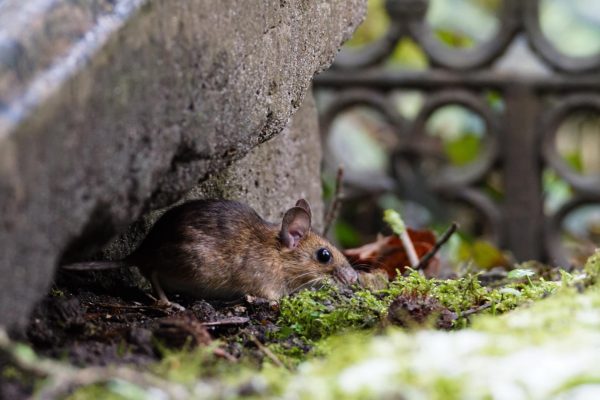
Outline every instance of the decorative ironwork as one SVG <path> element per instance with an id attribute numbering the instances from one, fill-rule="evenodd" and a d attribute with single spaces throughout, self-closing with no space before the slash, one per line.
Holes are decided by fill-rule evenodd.
<path id="1" fill-rule="evenodd" d="M 379 111 L 398 135 L 400 144 L 392 151 L 392 175 L 400 186 L 405 178 L 407 165 L 414 168 L 425 159 L 442 157 L 429 135 L 425 134 L 425 125 L 431 114 L 444 105 L 457 104 L 473 111 L 484 120 L 487 130 L 487 143 L 476 161 L 464 167 L 445 166 L 434 176 L 425 176 L 428 188 L 440 197 L 464 202 L 478 210 L 492 228 L 492 236 L 498 244 L 511 250 L 518 260 L 545 259 L 558 264 L 567 264 L 567 256 L 560 239 L 561 225 L 567 215 L 584 204 L 600 205 L 600 176 L 584 176 L 571 169 L 557 153 L 555 142 L 557 129 L 569 114 L 579 110 L 592 110 L 600 114 L 600 54 L 587 57 L 572 57 L 559 52 L 542 33 L 539 21 L 539 0 L 504 0 L 499 16 L 500 26 L 494 38 L 468 49 L 453 49 L 444 45 L 434 35 L 424 19 L 428 4 L 428 0 L 387 0 L 386 9 L 391 21 L 387 33 L 380 39 L 356 51 L 342 51 L 332 69 L 315 78 L 315 90 L 333 89 L 335 97 L 321 113 L 322 132 L 327 135 L 334 120 L 342 112 L 356 105 L 365 105 Z M 518 34 L 524 36 L 532 50 L 553 73 L 534 77 L 500 74 L 486 68 L 503 55 Z M 420 45 L 429 60 L 431 68 L 423 71 L 392 70 L 381 67 L 382 62 L 390 56 L 402 37 L 410 37 Z M 574 194 L 572 199 L 550 215 L 544 215 L 542 188 L 542 170 L 550 167 L 572 187 Z M 426 101 L 414 121 L 406 121 L 392 103 L 387 94 L 398 89 L 418 89 L 426 93 Z M 494 170 L 502 171 L 505 196 L 501 202 L 492 201 L 478 186 L 487 174 Z M 501 113 L 491 110 L 483 96 L 485 90 L 497 90 L 503 98 L 505 108 Z"/>

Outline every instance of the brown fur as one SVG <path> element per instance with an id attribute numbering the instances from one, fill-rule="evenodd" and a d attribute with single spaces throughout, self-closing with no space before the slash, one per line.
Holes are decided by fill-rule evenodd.
<path id="1" fill-rule="evenodd" d="M 252 208 L 234 201 L 218 200 L 199 200 L 183 204 L 168 211 L 158 220 L 137 250 L 123 261 L 137 266 L 149 279 L 154 272 L 164 289 L 204 298 L 235 298 L 246 294 L 275 300 L 302 288 L 316 283 L 329 275 L 346 282 L 354 282 L 356 274 L 342 254 L 326 240 L 310 230 L 310 209 L 306 201 L 299 201 L 296 207 L 289 210 L 281 226 L 264 221 Z M 306 217 L 308 221 L 308 229 L 293 248 L 284 238 L 290 220 L 289 230 L 306 223 Z M 320 263 L 316 257 L 317 250 L 326 247 L 333 257 L 329 263 Z"/>

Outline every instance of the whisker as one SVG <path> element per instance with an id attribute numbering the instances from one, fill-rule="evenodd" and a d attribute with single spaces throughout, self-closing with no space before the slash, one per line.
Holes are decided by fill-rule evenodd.
<path id="1" fill-rule="evenodd" d="M 297 281 L 303 278 L 312 274 L 312 272 L 308 271 L 310 272 L 305 272 L 295 277 L 289 283 L 290 285 L 294 284 Z"/>
<path id="2" fill-rule="evenodd" d="M 321 277 L 317 277 L 310 280 L 304 284 L 300 286 L 298 290 L 301 290 L 310 287 L 316 283 L 322 280 L 322 278 Z"/>
<path id="3" fill-rule="evenodd" d="M 355 268 L 363 268 L 368 270 L 380 268 L 382 269 L 386 269 L 386 264 L 380 261 L 376 260 L 374 260 L 369 264 L 365 263 L 355 264 L 351 265 Z M 404 267 L 405 266 L 400 265 L 396 267 L 400 269 Z"/>
<path id="4" fill-rule="evenodd" d="M 309 280 L 309 281 L 302 284 L 294 291 L 297 292 L 298 292 L 306 288 L 308 283 L 312 282 L 312 280 Z"/>

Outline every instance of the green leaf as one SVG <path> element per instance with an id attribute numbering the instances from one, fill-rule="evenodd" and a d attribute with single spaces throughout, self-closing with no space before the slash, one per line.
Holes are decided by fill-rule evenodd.
<path id="1" fill-rule="evenodd" d="M 472 245 L 471 250 L 473 259 L 476 264 L 481 268 L 485 269 L 489 269 L 499 265 L 502 265 L 504 261 L 504 257 L 499 249 L 491 243 L 484 240 L 476 240 Z"/>
<path id="2" fill-rule="evenodd" d="M 527 277 L 535 276 L 535 272 L 531 270 L 527 269 L 515 269 L 511 271 L 510 271 L 507 276 L 510 279 L 519 279 Z"/>

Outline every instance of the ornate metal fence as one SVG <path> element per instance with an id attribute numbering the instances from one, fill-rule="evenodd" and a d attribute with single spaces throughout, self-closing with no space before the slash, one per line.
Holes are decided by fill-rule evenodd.
<path id="1" fill-rule="evenodd" d="M 600 176 L 579 174 L 567 164 L 557 151 L 555 135 L 560 124 L 573 112 L 584 110 L 600 113 L 600 55 L 585 57 L 571 57 L 558 51 L 542 33 L 539 21 L 539 2 L 535 0 L 504 0 L 500 15 L 500 28 L 493 39 L 469 49 L 451 49 L 436 39 L 424 19 L 428 4 L 427 0 L 387 0 L 385 9 L 391 19 L 389 29 L 382 38 L 357 51 L 341 52 L 332 69 L 315 78 L 315 90 L 329 90 L 335 97 L 321 113 L 322 132 L 327 135 L 333 120 L 345 110 L 357 105 L 366 105 L 381 113 L 398 136 L 399 144 L 393 149 L 391 174 L 400 186 L 403 175 L 401 169 L 409 165 L 416 168 L 424 160 L 441 155 L 432 153 L 431 138 L 424 133 L 425 123 L 434 111 L 445 105 L 458 104 L 471 110 L 483 118 L 488 134 L 488 143 L 476 161 L 463 168 L 447 166 L 440 173 L 425 179 L 427 187 L 440 197 L 464 202 L 478 211 L 492 228 L 494 238 L 500 246 L 510 249 L 518 260 L 543 259 L 562 264 L 568 262 L 561 241 L 561 226 L 565 216 L 585 204 L 600 205 Z M 540 76 L 530 77 L 515 74 L 500 74 L 488 68 L 502 55 L 517 36 L 523 34 L 530 48 L 553 73 Z M 423 71 L 406 71 L 383 68 L 383 62 L 390 56 L 400 39 L 407 36 L 420 44 L 432 67 Z M 542 170 L 550 167 L 571 186 L 574 195 L 557 210 L 548 215 L 544 214 L 542 186 Z M 426 100 L 414 121 L 407 121 L 391 103 L 388 93 L 397 89 L 417 89 L 426 93 Z M 501 201 L 492 200 L 481 188 L 482 179 L 493 170 L 500 170 L 505 192 Z M 483 96 L 485 90 L 495 90 L 501 94 L 505 105 L 502 112 L 493 112 Z"/>

